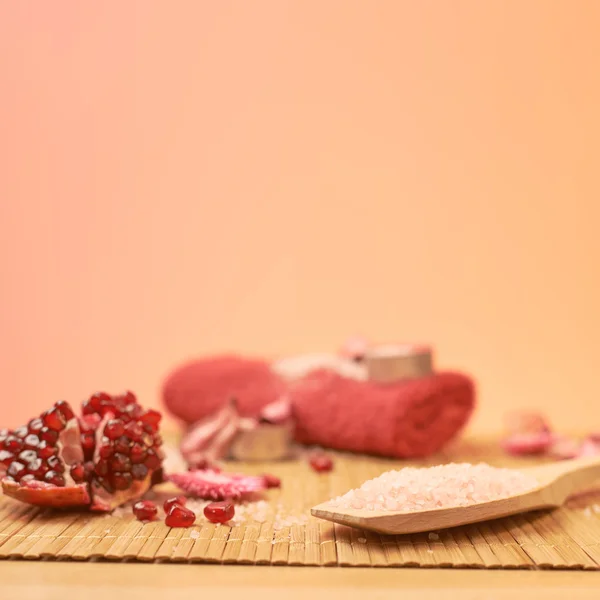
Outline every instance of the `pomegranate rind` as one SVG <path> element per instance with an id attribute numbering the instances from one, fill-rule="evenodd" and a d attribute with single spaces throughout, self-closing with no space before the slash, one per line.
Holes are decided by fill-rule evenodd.
<path id="1" fill-rule="evenodd" d="M 89 506 L 91 502 L 88 486 L 85 484 L 80 484 L 64 487 L 60 487 L 50 484 L 38 481 L 19 483 L 5 478 L 2 481 L 2 489 L 4 494 L 15 499 L 28 504 L 44 507 L 60 508 L 85 507 Z"/>

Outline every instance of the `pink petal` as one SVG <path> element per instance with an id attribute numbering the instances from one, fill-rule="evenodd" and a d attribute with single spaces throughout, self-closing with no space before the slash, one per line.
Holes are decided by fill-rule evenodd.
<path id="1" fill-rule="evenodd" d="M 549 433 L 543 433 L 519 434 L 512 435 L 502 441 L 502 446 L 507 453 L 517 456 L 541 454 L 548 450 L 552 443 L 552 437 Z"/>
<path id="2" fill-rule="evenodd" d="M 553 457 L 559 459 L 570 459 L 575 458 L 579 454 L 581 447 L 581 443 L 574 439 L 563 437 L 555 437 L 549 449 L 549 454 Z"/>
<path id="3" fill-rule="evenodd" d="M 546 418 L 540 413 L 529 411 L 516 411 L 507 414 L 505 418 L 505 424 L 507 433 L 511 436 L 514 434 L 550 433 L 551 429 Z"/>
<path id="4" fill-rule="evenodd" d="M 219 500 L 229 498 L 239 499 L 242 495 L 261 491 L 266 489 L 266 483 L 263 477 L 251 476 L 240 474 L 219 473 L 211 470 L 203 471 L 190 471 L 186 473 L 173 474 L 168 476 L 168 480 L 190 495 L 204 499 Z"/>

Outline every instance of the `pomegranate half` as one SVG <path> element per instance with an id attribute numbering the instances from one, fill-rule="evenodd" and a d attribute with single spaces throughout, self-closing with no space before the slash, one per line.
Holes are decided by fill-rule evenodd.
<path id="1" fill-rule="evenodd" d="M 101 392 L 93 395 L 82 404 L 82 417 L 77 417 L 69 404 L 62 400 L 24 426 L 14 430 L 0 429 L 0 473 L 3 491 L 6 495 L 30 504 L 48 507 L 86 507 L 96 511 L 109 511 L 126 502 L 140 497 L 155 483 L 162 481 L 162 440 L 159 433 L 160 412 L 144 409 L 132 392 L 114 396 Z"/>

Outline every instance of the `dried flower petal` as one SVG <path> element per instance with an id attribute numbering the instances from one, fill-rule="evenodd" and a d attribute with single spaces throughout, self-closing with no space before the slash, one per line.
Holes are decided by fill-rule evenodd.
<path id="1" fill-rule="evenodd" d="M 209 470 L 198 470 L 185 473 L 173 474 L 166 478 L 188 494 L 199 498 L 217 500 L 228 498 L 240 498 L 242 495 L 265 490 L 266 486 L 264 478 L 259 476 L 249 476 L 241 474 L 234 474 L 220 473 Z"/>

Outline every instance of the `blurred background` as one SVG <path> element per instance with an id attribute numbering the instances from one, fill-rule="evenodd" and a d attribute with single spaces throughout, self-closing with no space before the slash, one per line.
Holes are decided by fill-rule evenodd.
<path id="1" fill-rule="evenodd" d="M 600 212 L 598 166 L 600 150 L 600 4 L 594 0 L 416 1 L 319 0 L 54 2 L 0 2 L 0 331 L 1 423 L 14 426 L 61 398 L 77 401 L 97 390 L 134 389 L 146 403 L 158 404 L 161 380 L 170 368 L 190 357 L 227 350 L 265 356 L 334 349 L 351 333 L 379 340 L 425 341 L 435 345 L 437 366 L 465 370 L 479 382 L 479 409 L 470 429 L 494 432 L 507 408 L 540 407 L 564 429 L 588 429 L 600 392 L 597 343 L 600 333 Z"/>

